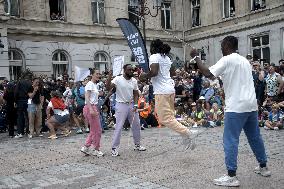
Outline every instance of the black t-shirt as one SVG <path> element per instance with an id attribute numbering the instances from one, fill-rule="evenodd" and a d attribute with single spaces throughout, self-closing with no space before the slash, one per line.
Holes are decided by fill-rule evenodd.
<path id="1" fill-rule="evenodd" d="M 15 91 L 15 98 L 16 102 L 18 100 L 28 100 L 28 92 L 30 88 L 31 86 L 32 88 L 32 84 L 31 81 L 25 80 L 21 80 L 21 82 L 20 80 L 16 86 Z"/>
<path id="2" fill-rule="evenodd" d="M 32 99 L 33 104 L 38 104 L 36 105 L 40 104 L 40 96 L 43 96 L 43 92 L 42 89 L 38 89 L 38 91 L 37 91 Z M 33 89 L 34 90 L 32 86 L 31 86 L 28 91 L 28 93 L 33 93 Z"/>
<path id="3" fill-rule="evenodd" d="M 178 95 L 183 95 L 183 93 L 182 93 L 185 89 L 183 85 L 177 85 L 179 86 L 175 86 L 175 94 Z"/>

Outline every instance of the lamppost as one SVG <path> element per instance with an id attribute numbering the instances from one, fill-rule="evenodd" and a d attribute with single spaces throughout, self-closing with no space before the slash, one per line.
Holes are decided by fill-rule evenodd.
<path id="1" fill-rule="evenodd" d="M 146 0 L 129 0 L 129 6 L 132 7 L 138 7 L 138 16 L 143 19 L 142 20 L 143 33 L 145 45 L 146 45 L 146 35 L 145 20 L 145 16 L 148 15 L 152 17 L 157 17 L 159 13 L 159 11 L 162 7 L 164 0 L 152 0 L 153 7 L 152 9 L 157 11 L 154 13 L 152 13 L 150 8 L 147 5 L 148 1 Z"/>

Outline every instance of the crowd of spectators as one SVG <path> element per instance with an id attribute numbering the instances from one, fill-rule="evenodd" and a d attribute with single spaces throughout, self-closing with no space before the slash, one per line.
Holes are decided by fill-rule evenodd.
<path id="1" fill-rule="evenodd" d="M 49 139 L 56 139 L 60 131 L 63 136 L 68 136 L 73 129 L 78 135 L 89 131 L 88 123 L 85 120 L 83 114 L 83 108 L 85 104 L 85 86 L 91 77 L 86 77 L 84 80 L 75 82 L 66 75 L 57 78 L 51 79 L 34 76 L 30 71 L 25 71 L 22 75 L 19 81 L 4 81 L 0 86 L 0 131 L 4 132 L 8 131 L 10 137 L 21 138 L 26 134 L 30 138 L 39 136 L 43 136 L 45 132 L 49 132 Z M 176 95 L 175 101 L 176 117 L 180 122 L 187 126 L 194 127 L 215 127 L 223 125 L 224 113 L 224 93 L 222 87 L 222 78 L 216 78 L 213 80 L 206 79 L 193 64 L 189 69 L 177 68 L 174 76 Z M 279 60 L 279 67 L 272 63 L 262 62 L 252 60 L 250 56 L 247 56 L 252 66 L 252 73 L 254 81 L 257 101 L 259 106 L 259 126 L 269 130 L 277 130 L 283 128 L 284 108 L 284 60 Z M 140 97 L 138 103 L 141 127 L 142 130 L 151 127 L 162 127 L 156 114 L 154 106 L 155 100 L 153 93 L 153 87 L 150 81 L 141 83 L 138 79 L 139 69 L 137 69 L 135 76 L 139 84 Z M 98 83 L 99 93 L 100 120 L 103 131 L 108 130 L 115 127 L 115 91 L 107 91 L 105 84 L 108 76 L 108 72 L 103 72 Z M 131 124 L 126 121 L 124 128 L 127 131 Z"/>

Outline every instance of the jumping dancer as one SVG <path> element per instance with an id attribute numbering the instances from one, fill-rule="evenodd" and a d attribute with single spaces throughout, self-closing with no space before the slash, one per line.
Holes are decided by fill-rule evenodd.
<path id="1" fill-rule="evenodd" d="M 243 129 L 247 137 L 250 146 L 259 164 L 259 166 L 255 168 L 254 172 L 265 177 L 272 175 L 266 166 L 267 160 L 264 144 L 260 132 L 258 124 L 258 109 L 255 91 L 252 74 L 252 69 L 248 60 L 236 53 L 238 46 L 238 39 L 233 36 L 227 36 L 222 41 L 221 46 L 223 57 L 214 65 L 208 69 L 202 62 L 198 56 L 198 51 L 194 48 L 190 53 L 191 57 L 195 60 L 200 70 L 205 76 L 210 78 L 222 76 L 225 95 L 225 108 L 224 131 L 223 138 L 225 157 L 225 162 L 228 174 L 214 180 L 214 184 L 222 186 L 239 186 L 240 183 L 236 176 L 238 151 L 239 137 L 242 130 Z"/>
<path id="2" fill-rule="evenodd" d="M 100 111 L 98 107 L 98 97 L 99 93 L 98 89 L 97 84 L 96 84 L 100 77 L 100 73 L 99 70 L 92 70 L 91 73 L 92 77 L 91 81 L 89 81 L 85 87 L 85 105 L 83 111 L 84 116 L 85 118 L 88 122 L 90 126 L 90 132 L 87 137 L 85 144 L 81 149 L 81 153 L 82 152 L 86 154 L 91 154 L 95 156 L 100 157 L 104 155 L 100 150 L 100 143 L 101 135 L 102 131 L 100 121 Z M 94 150 L 90 150 L 91 145 L 93 145 L 94 146 Z"/>
<path id="3" fill-rule="evenodd" d="M 167 55 L 168 55 L 171 49 L 169 45 L 165 44 L 159 39 L 152 41 L 150 48 L 151 55 L 149 59 L 150 67 L 150 73 L 142 73 L 139 80 L 144 81 L 151 78 L 152 83 L 154 91 L 155 99 L 155 107 L 159 121 L 159 123 L 165 126 L 170 128 L 180 134 L 183 138 L 183 143 L 186 149 L 190 148 L 192 151 L 195 147 L 195 143 L 191 138 L 191 133 L 189 129 L 177 121 L 175 117 L 175 110 L 174 106 L 175 100 L 175 85 L 174 80 L 170 77 L 175 75 L 175 70 L 170 59 Z"/>
<path id="4" fill-rule="evenodd" d="M 120 142 L 121 132 L 126 118 L 127 118 L 132 127 L 131 128 L 133 133 L 134 145 L 134 150 L 145 151 L 145 147 L 140 145 L 140 137 L 141 139 L 140 132 L 141 132 L 139 116 L 137 109 L 138 107 L 138 100 L 139 96 L 137 79 L 133 78 L 133 68 L 131 64 L 127 64 L 123 66 L 124 72 L 122 76 L 116 76 L 111 82 L 112 70 L 109 74 L 107 82 L 107 88 L 110 92 L 114 88 L 116 88 L 116 108 L 115 112 L 116 122 L 115 130 L 113 135 L 112 148 L 112 153 L 111 151 L 112 156 L 119 156 L 118 149 Z"/>

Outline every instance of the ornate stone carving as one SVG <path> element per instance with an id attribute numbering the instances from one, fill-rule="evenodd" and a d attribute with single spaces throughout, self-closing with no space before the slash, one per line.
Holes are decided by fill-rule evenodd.
<path id="1" fill-rule="evenodd" d="M 4 4 L 4 0 L 0 0 L 0 15 L 5 15 Z"/>

